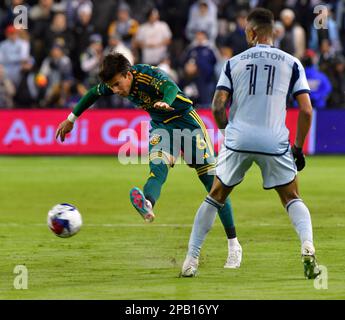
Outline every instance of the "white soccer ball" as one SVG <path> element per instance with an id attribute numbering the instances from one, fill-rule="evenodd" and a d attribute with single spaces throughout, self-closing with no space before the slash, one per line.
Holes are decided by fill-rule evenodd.
<path id="1" fill-rule="evenodd" d="M 48 213 L 47 223 L 49 228 L 55 235 L 59 237 L 66 238 L 70 237 L 76 234 L 80 229 L 82 225 L 82 218 L 77 208 L 72 205 L 66 203 L 62 203 L 54 206 Z"/>

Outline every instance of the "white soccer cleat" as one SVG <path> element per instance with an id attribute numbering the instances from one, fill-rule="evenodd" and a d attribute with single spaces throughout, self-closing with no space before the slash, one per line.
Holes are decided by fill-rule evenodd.
<path id="1" fill-rule="evenodd" d="M 304 268 L 304 275 L 306 279 L 314 279 L 318 277 L 321 273 L 321 270 L 316 260 L 315 253 L 315 249 L 312 242 L 308 241 L 306 241 L 302 244 L 301 253 L 302 257 L 302 261 Z"/>
<path id="2" fill-rule="evenodd" d="M 224 266 L 224 268 L 235 269 L 240 267 L 242 259 L 242 248 L 240 244 L 238 243 L 237 245 L 230 247 L 229 248 L 229 252 L 227 260 Z"/>
<path id="3" fill-rule="evenodd" d="M 198 258 L 190 257 L 192 256 L 187 256 L 183 264 L 181 273 L 181 277 L 195 277 L 197 272 L 198 266 L 199 263 Z"/>

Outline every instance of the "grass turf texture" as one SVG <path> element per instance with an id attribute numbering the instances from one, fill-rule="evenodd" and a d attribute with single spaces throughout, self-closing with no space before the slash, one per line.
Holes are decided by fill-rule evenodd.
<path id="1" fill-rule="evenodd" d="M 218 218 L 203 248 L 198 277 L 191 279 L 177 278 L 184 259 L 192 223 L 196 211 L 206 194 L 194 171 L 183 164 L 171 170 L 160 200 L 155 208 L 156 220 L 152 225 L 145 224 L 129 202 L 129 190 L 134 186 L 142 187 L 148 174 L 148 165 L 135 165 L 121 166 L 114 157 L 0 157 L 0 299 L 344 299 L 345 249 L 345 172 L 345 157 L 308 157 L 306 169 L 300 175 L 300 191 L 312 214 L 315 241 L 319 263 L 327 267 L 328 275 L 328 290 L 315 290 L 313 281 L 304 279 L 298 238 L 274 191 L 264 191 L 261 187 L 261 177 L 256 165 L 248 173 L 243 183 L 235 189 L 232 198 L 238 235 L 244 251 L 242 266 L 237 270 L 223 269 L 227 253 L 227 240 Z M 46 226 L 47 212 L 54 204 L 68 202 L 77 206 L 84 218 L 84 225 L 80 233 L 69 239 L 57 238 Z M 28 290 L 15 290 L 13 284 L 15 278 L 14 269 L 16 265 L 25 265 L 29 271 Z"/>

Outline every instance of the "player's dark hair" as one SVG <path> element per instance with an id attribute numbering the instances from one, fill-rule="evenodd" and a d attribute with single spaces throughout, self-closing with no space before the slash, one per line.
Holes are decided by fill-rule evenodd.
<path id="1" fill-rule="evenodd" d="M 107 82 L 111 80 L 114 76 L 118 74 L 122 74 L 124 76 L 126 75 L 129 70 L 130 72 L 131 65 L 127 58 L 123 55 L 119 53 L 115 52 L 115 53 L 108 54 L 103 60 L 102 64 L 101 65 L 99 75 L 100 79 L 104 82 Z"/>
<path id="2" fill-rule="evenodd" d="M 264 31 L 273 31 L 274 17 L 273 13 L 269 10 L 264 8 L 255 8 L 248 14 L 247 21 L 252 24 L 256 27 L 256 29 Z"/>

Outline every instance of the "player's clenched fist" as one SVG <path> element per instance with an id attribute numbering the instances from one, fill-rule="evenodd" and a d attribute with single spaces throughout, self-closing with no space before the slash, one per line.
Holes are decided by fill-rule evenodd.
<path id="1" fill-rule="evenodd" d="M 156 109 L 169 111 L 173 111 L 174 109 L 174 108 L 170 106 L 170 105 L 165 102 L 159 101 L 160 102 L 156 102 L 153 107 Z"/>
<path id="2" fill-rule="evenodd" d="M 56 140 L 57 138 L 58 140 L 59 136 L 62 143 L 65 139 L 66 134 L 72 131 L 74 124 L 75 123 L 73 123 L 67 119 L 66 120 L 60 123 L 56 132 Z"/>
<path id="3" fill-rule="evenodd" d="M 305 158 L 303 153 L 302 148 L 299 148 L 294 145 L 292 148 L 292 151 L 293 155 L 296 165 L 298 171 L 302 171 L 305 166 Z"/>

